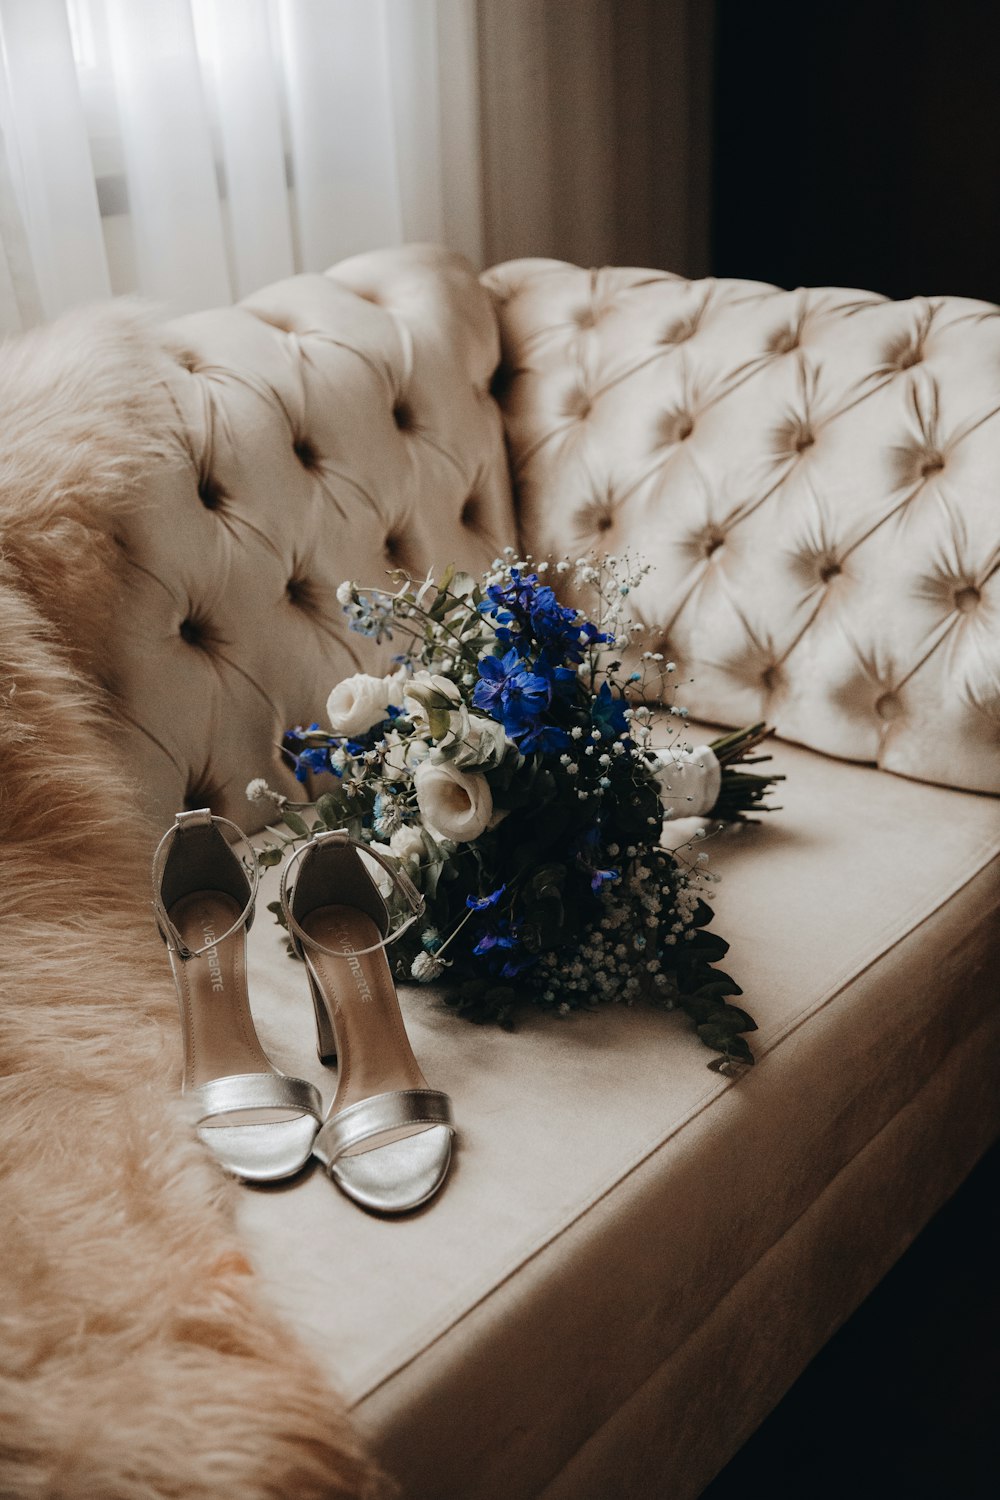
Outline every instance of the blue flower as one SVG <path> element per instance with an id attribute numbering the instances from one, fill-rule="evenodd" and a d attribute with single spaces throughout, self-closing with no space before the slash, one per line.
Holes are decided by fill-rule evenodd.
<path id="1" fill-rule="evenodd" d="M 603 737 L 615 738 L 627 729 L 627 721 L 625 717 L 626 706 L 623 700 L 613 694 L 608 683 L 604 681 L 591 703 L 591 720 L 594 727 Z"/>
<path id="2" fill-rule="evenodd" d="M 522 736 L 519 741 L 519 749 L 524 753 L 538 752 L 542 755 L 561 752 L 570 744 L 570 737 L 567 731 L 559 726 L 547 724 L 537 726 Z"/>
<path id="3" fill-rule="evenodd" d="M 479 678 L 472 695 L 473 704 L 501 722 L 510 737 L 514 739 L 535 727 L 551 701 L 552 689 L 548 679 L 529 670 L 526 662 L 515 648 L 511 648 L 503 657 L 485 656 L 478 662 Z"/>
<path id="4" fill-rule="evenodd" d="M 484 897 L 476 897 L 469 894 L 466 898 L 466 907 L 471 910 L 482 911 L 496 905 L 506 889 L 506 885 L 502 883 L 499 887 Z"/>

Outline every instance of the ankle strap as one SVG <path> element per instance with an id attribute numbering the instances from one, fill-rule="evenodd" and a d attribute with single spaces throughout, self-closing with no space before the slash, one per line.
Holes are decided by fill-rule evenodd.
<path id="1" fill-rule="evenodd" d="M 162 837 L 154 853 L 152 870 L 153 890 L 153 907 L 159 929 L 167 948 L 183 961 L 201 956 L 211 948 L 216 947 L 242 928 L 250 928 L 259 882 L 259 871 L 252 847 L 242 829 L 231 821 L 205 808 L 176 814 L 175 821 Z M 250 862 L 237 856 L 232 842 L 226 842 L 246 875 L 249 889 L 249 896 L 241 912 L 228 930 L 200 948 L 190 949 L 170 919 L 162 899 L 162 884 L 168 856 L 176 835 L 188 828 L 211 825 L 224 826 L 236 834 L 236 843 L 243 843 L 251 853 Z"/>
<path id="2" fill-rule="evenodd" d="M 359 956 L 385 948 L 398 939 L 425 911 L 424 899 L 401 866 L 395 866 L 368 844 L 353 839 L 344 829 L 316 833 L 283 864 L 280 879 L 280 899 L 282 910 L 292 942 L 300 953 L 303 947 L 332 957 Z M 297 860 L 325 844 L 353 848 L 376 862 L 388 875 L 410 910 L 410 915 L 393 931 L 381 938 L 379 942 L 360 949 L 333 949 L 319 943 L 303 929 L 292 913 L 288 881 L 289 875 Z"/>

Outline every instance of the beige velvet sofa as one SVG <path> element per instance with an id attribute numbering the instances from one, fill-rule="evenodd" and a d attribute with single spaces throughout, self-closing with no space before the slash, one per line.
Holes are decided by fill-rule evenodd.
<path id="1" fill-rule="evenodd" d="M 513 1035 L 456 1020 L 432 988 L 403 991 L 404 1013 L 426 1077 L 453 1098 L 460 1140 L 448 1188 L 429 1209 L 398 1223 L 365 1216 L 316 1171 L 279 1190 L 240 1190 L 242 1243 L 276 1309 L 345 1396 L 374 1453 L 411 1500 L 695 1498 L 996 1138 L 1000 872 L 1000 309 L 947 297 L 896 304 L 856 290 L 782 291 L 760 284 L 522 261 L 476 277 L 445 251 L 416 247 L 371 255 L 262 290 L 237 307 L 185 318 L 166 329 L 173 431 L 136 504 L 114 519 L 124 569 L 123 629 L 101 658 L 127 758 L 154 822 L 201 804 L 253 828 L 244 788 L 255 775 L 292 788 L 275 747 L 283 728 L 318 717 L 333 681 L 386 658 L 345 626 L 334 593 L 343 578 L 378 584 L 388 566 L 482 568 L 508 542 L 542 555 L 630 549 L 654 565 L 635 610 L 680 667 L 680 700 L 709 725 L 772 721 L 784 808 L 764 825 L 713 842 L 718 928 L 733 944 L 728 963 L 758 1021 L 756 1069 L 736 1081 L 716 1075 L 680 1018 L 622 1009 L 557 1022 L 527 1015 Z M 277 1065 L 333 1090 L 316 1059 L 303 976 L 262 910 L 251 934 L 252 996 L 263 1041 Z"/>

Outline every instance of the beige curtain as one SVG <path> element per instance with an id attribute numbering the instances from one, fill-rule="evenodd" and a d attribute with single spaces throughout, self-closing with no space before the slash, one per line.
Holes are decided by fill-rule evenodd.
<path id="1" fill-rule="evenodd" d="M 522 255 L 547 255 L 587 264 L 655 265 L 695 277 L 708 272 L 713 0 L 478 0 L 483 180 L 483 241 L 487 264 Z"/>

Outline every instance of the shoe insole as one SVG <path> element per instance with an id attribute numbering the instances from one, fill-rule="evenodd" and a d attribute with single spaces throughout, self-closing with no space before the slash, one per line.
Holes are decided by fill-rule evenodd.
<path id="1" fill-rule="evenodd" d="M 428 1087 L 407 1038 L 394 983 L 384 948 L 370 953 L 358 952 L 379 942 L 381 935 L 373 919 L 353 906 L 333 905 L 313 910 L 301 924 L 305 932 L 323 947 L 342 950 L 336 957 L 307 948 L 307 959 L 332 1009 L 338 1054 L 338 1087 L 329 1115 L 376 1094 Z M 370 1150 L 428 1127 L 415 1126 L 384 1133 L 354 1150 Z"/>
<path id="2" fill-rule="evenodd" d="M 244 933 L 242 927 L 222 942 L 217 941 L 237 920 L 242 909 L 236 899 L 222 892 L 202 891 L 183 897 L 169 912 L 170 919 L 189 948 L 195 949 L 210 945 L 204 954 L 183 961 L 173 958 L 181 1002 L 181 1016 L 185 1045 L 185 1089 L 190 1089 L 226 1075 L 274 1072 L 255 1032 L 247 994 Z M 205 1127 L 268 1122 L 289 1118 L 295 1111 L 258 1108 L 216 1116 L 202 1123 Z"/>

